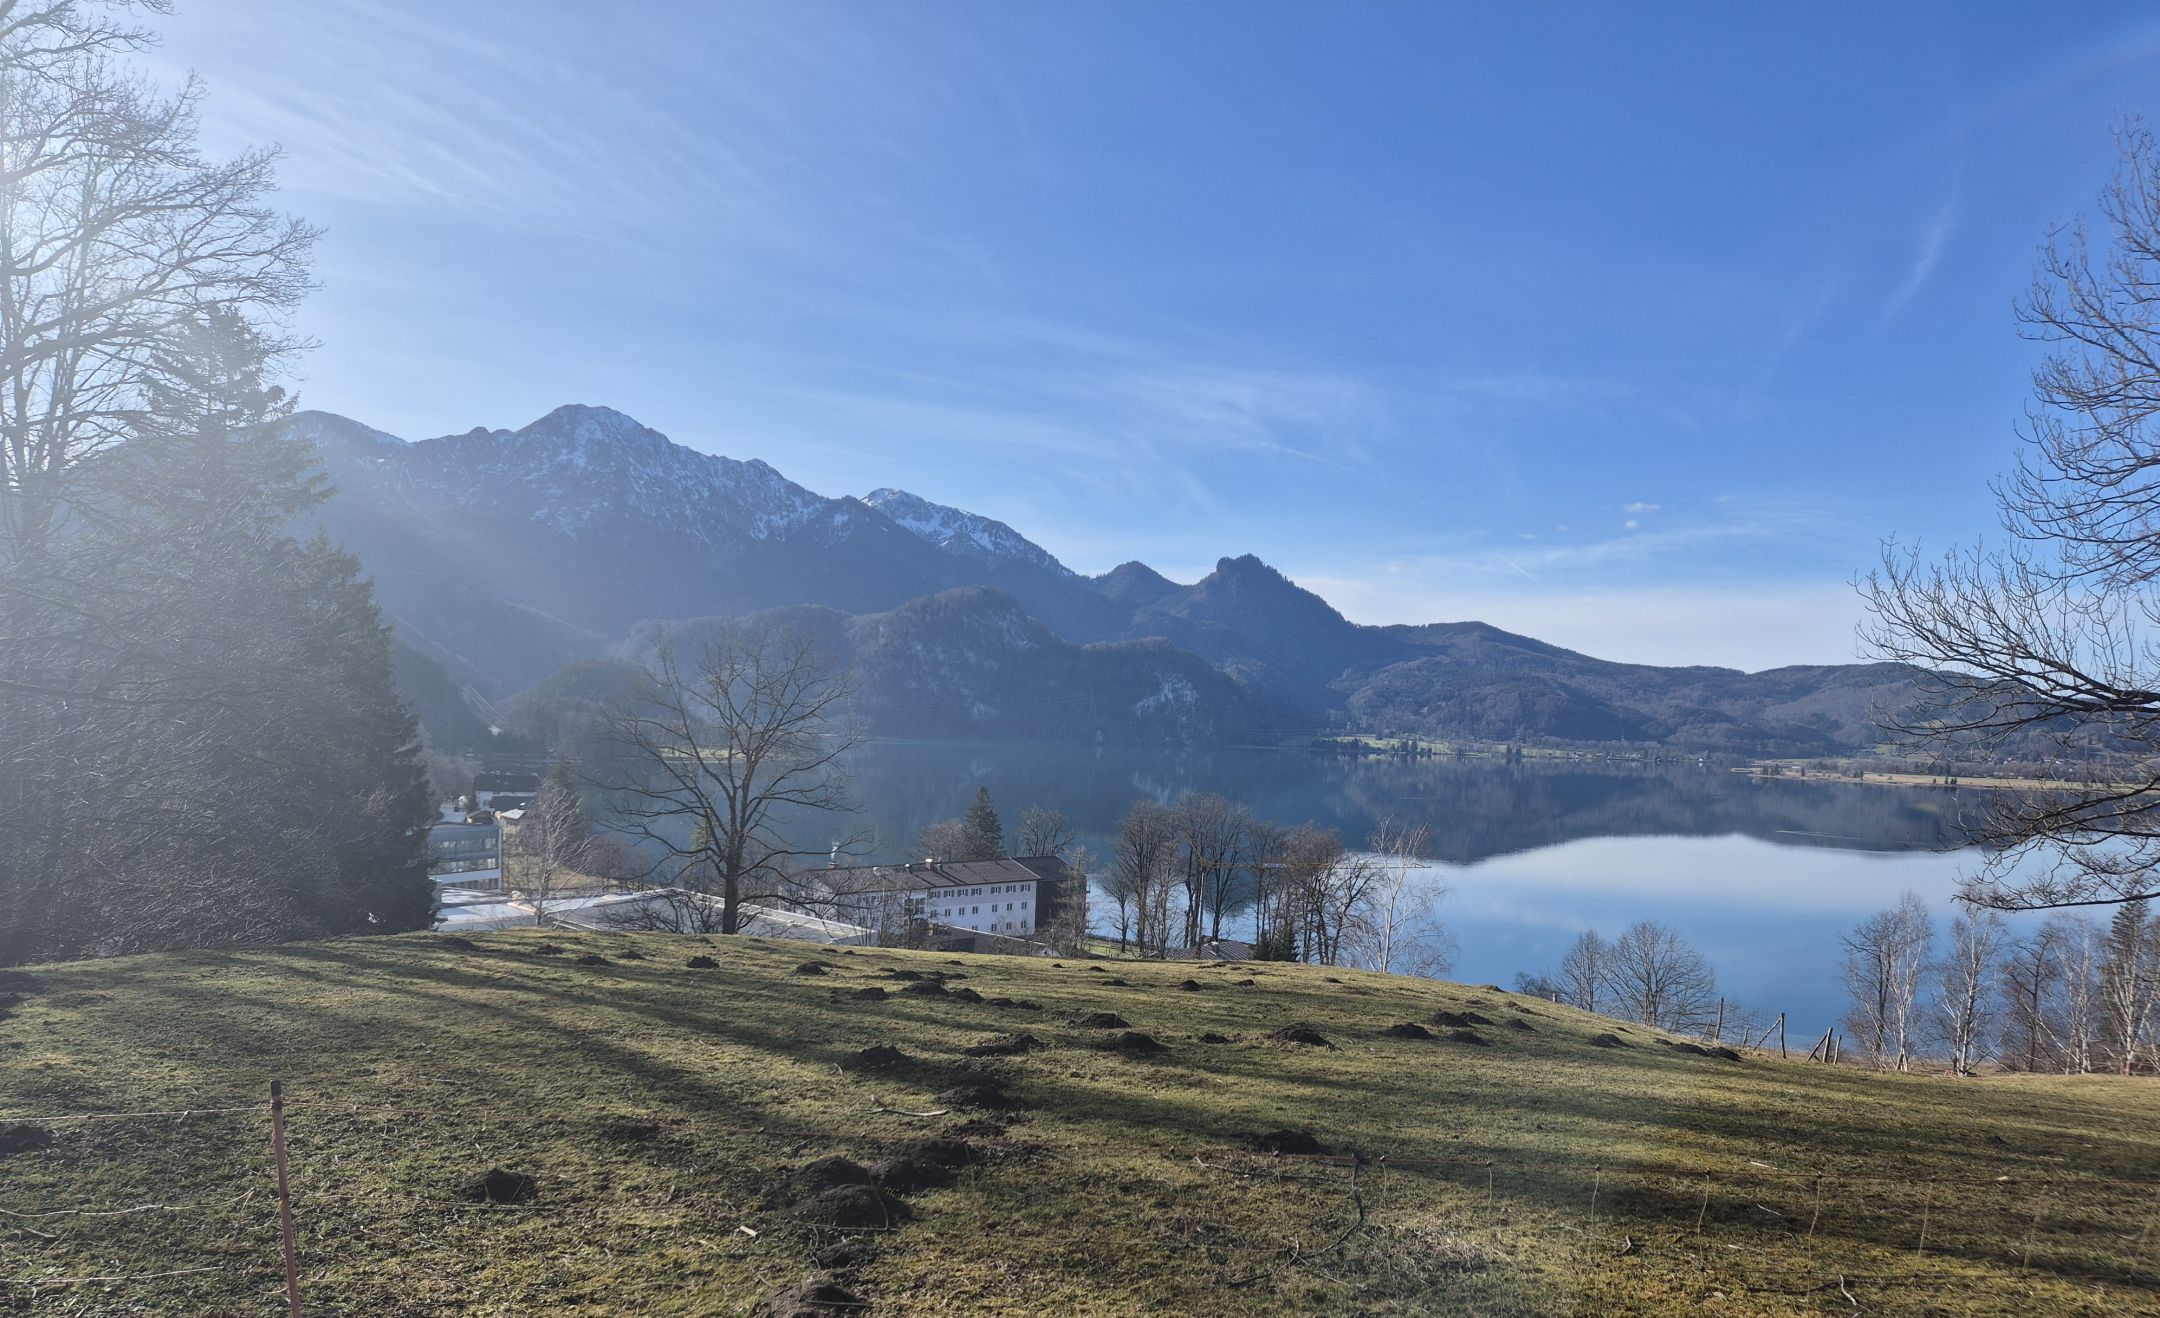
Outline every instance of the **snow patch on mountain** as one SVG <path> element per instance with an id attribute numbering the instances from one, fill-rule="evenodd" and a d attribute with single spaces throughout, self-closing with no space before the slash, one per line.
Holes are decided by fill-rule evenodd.
<path id="1" fill-rule="evenodd" d="M 863 501 L 920 538 L 947 551 L 986 560 L 1007 559 L 1028 563 L 1068 579 L 1077 576 L 1053 556 L 1002 522 L 947 505 L 935 503 L 900 489 L 887 487 L 870 492 Z"/>

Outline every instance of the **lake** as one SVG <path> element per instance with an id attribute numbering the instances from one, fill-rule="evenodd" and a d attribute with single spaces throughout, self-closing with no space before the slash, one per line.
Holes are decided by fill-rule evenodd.
<path id="1" fill-rule="evenodd" d="M 1953 851 L 1961 793 L 1952 789 L 1861 785 L 1824 779 L 1756 778 L 1711 767 L 1647 767 L 1530 760 L 1343 758 L 1260 750 L 1155 751 L 1088 747 L 877 741 L 860 748 L 850 764 L 877 860 L 902 860 L 924 825 L 963 813 L 979 784 L 989 787 L 1011 838 L 1026 806 L 1038 803 L 1064 810 L 1090 852 L 1107 858 L 1118 821 L 1136 798 L 1169 803 L 1187 791 L 1215 791 L 1285 826 L 1305 821 L 1339 829 L 1354 846 L 1390 817 L 1431 827 L 1434 859 L 1428 875 L 1450 889 L 1441 909 L 1461 945 L 1453 978 L 1510 985 L 1517 972 L 1551 969 L 1581 929 L 1595 927 L 1610 937 L 1636 919 L 1655 918 L 1678 928 L 1711 959 L 1723 991 L 1758 1013 L 1788 1012 L 1792 1039 L 1816 1037 L 1843 1009 L 1836 977 L 1839 933 L 1910 888 L 1924 896 L 1946 922 L 1956 885 L 1977 855 Z M 2041 917 L 2013 916 L 2013 932 Z"/>

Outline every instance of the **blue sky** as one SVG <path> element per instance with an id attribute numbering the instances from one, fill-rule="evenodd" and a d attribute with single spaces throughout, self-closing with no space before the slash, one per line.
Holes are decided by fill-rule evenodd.
<path id="1" fill-rule="evenodd" d="M 1223 555 L 1254 551 L 1361 621 L 1485 620 L 1614 658 L 1754 667 L 1852 658 L 1853 578 L 1890 534 L 1941 546 L 1994 528 L 1985 480 L 2011 462 L 2033 354 L 2010 317 L 2047 227 L 2089 211 L 2113 164 L 2112 124 L 2156 107 L 2160 20 L 2131 6 L 1327 5 L 1079 3 L 646 4 L 181 0 L 154 62 L 204 76 L 211 144 L 282 143 L 285 206 L 326 226 L 302 399 L 408 437 L 522 424 L 565 401 L 612 405 L 697 448 L 764 460 L 827 495 L 894 485 L 1005 519 L 1084 572 L 1136 557 L 1190 580 Z"/>

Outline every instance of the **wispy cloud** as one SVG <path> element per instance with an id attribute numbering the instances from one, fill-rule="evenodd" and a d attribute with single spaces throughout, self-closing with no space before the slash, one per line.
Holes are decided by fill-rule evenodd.
<path id="1" fill-rule="evenodd" d="M 1924 231 L 1913 259 L 1904 277 L 1888 298 L 1880 319 L 1886 324 L 1906 306 L 1925 284 L 1935 269 L 1954 231 L 1958 216 L 1960 188 L 1954 183 Z"/>

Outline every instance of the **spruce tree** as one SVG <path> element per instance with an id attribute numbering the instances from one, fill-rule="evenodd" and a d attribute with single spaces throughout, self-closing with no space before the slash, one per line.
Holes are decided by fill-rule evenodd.
<path id="1" fill-rule="evenodd" d="M 965 859 L 973 861 L 997 859 L 1006 853 L 1002 826 L 986 786 L 979 786 L 977 794 L 966 816 L 965 825 L 967 848 Z"/>

